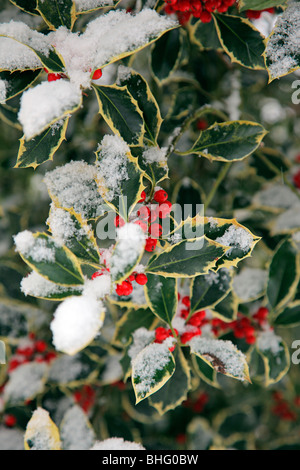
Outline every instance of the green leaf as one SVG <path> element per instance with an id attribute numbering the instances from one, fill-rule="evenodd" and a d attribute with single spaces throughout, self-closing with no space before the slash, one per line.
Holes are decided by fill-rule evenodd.
<path id="1" fill-rule="evenodd" d="M 212 308 L 226 297 L 232 287 L 232 272 L 225 268 L 221 268 L 218 272 L 211 272 L 206 275 L 198 276 L 193 279 L 191 283 L 191 312 L 193 313 L 199 310 L 202 310 L 206 308 Z"/>
<path id="2" fill-rule="evenodd" d="M 154 77 L 161 83 L 165 82 L 176 69 L 179 63 L 181 55 L 182 39 L 183 38 L 181 34 L 180 29 L 177 28 L 169 31 L 156 41 L 151 51 L 151 67 Z"/>
<path id="3" fill-rule="evenodd" d="M 174 373 L 175 369 L 175 361 L 173 356 L 169 350 L 169 344 L 152 343 L 144 348 L 132 361 L 132 382 L 136 398 L 136 404 L 158 391 L 171 377 Z"/>
<path id="4" fill-rule="evenodd" d="M 62 26 L 66 27 L 67 29 L 72 30 L 76 17 L 75 5 L 74 1 L 70 0 L 64 0 L 63 2 L 59 0 L 37 0 L 37 9 L 51 30 L 55 30 Z"/>
<path id="5" fill-rule="evenodd" d="M 292 327 L 296 326 L 300 324 L 300 301 L 298 300 L 289 304 L 277 317 L 274 322 L 275 325 L 286 327 Z"/>
<path id="6" fill-rule="evenodd" d="M 150 309 L 131 309 L 121 316 L 120 320 L 116 323 L 116 327 L 114 336 L 113 343 L 123 346 L 128 343 L 133 332 L 139 328 L 144 327 L 150 329 L 156 319 Z"/>
<path id="7" fill-rule="evenodd" d="M 138 106 L 137 102 L 128 91 L 127 87 L 119 87 L 115 85 L 111 86 L 94 86 L 93 87 L 95 91 L 99 107 L 99 112 L 112 131 L 123 138 L 129 145 L 137 146 L 142 144 L 145 131 L 144 124 L 143 115 Z"/>
<path id="8" fill-rule="evenodd" d="M 272 308 L 278 310 L 292 298 L 296 291 L 300 278 L 300 265 L 299 254 L 296 246 L 292 240 L 283 240 L 279 245 L 275 252 L 269 267 L 269 276 L 267 288 L 267 297 Z"/>
<path id="9" fill-rule="evenodd" d="M 5 103 L 1 104 L 0 105 L 0 118 L 7 124 L 19 130 L 22 130 L 22 127 L 19 122 L 18 117 L 18 109 L 15 108 Z"/>
<path id="10" fill-rule="evenodd" d="M 213 16 L 220 42 L 224 50 L 229 56 L 232 61 L 250 69 L 265 69 L 264 59 L 263 59 L 262 55 L 265 49 L 264 38 L 260 32 L 253 26 L 251 22 L 241 17 L 228 15 L 213 14 Z"/>
<path id="11" fill-rule="evenodd" d="M 18 251 L 25 262 L 34 270 L 47 279 L 55 283 L 65 285 L 79 285 L 84 283 L 84 279 L 82 273 L 78 260 L 74 254 L 67 248 L 56 243 L 53 238 L 43 233 L 31 234 L 29 241 L 30 245 L 23 246 L 23 244 L 19 245 L 17 241 L 17 236 L 23 233 L 16 235 L 15 239 Z"/>
<path id="12" fill-rule="evenodd" d="M 256 10 L 260 11 L 271 7 L 274 7 L 282 5 L 285 3 L 285 0 L 239 0 L 238 6 L 240 11 L 251 10 Z"/>
<path id="13" fill-rule="evenodd" d="M 178 301 L 177 282 L 175 278 L 167 278 L 160 276 L 149 274 L 147 274 L 148 280 L 145 286 L 145 295 L 149 306 L 155 315 L 169 325 L 171 325 L 173 317 L 176 313 Z"/>
<path id="14" fill-rule="evenodd" d="M 191 353 L 199 357 L 218 372 L 230 377 L 243 381 L 250 381 L 248 366 L 246 359 L 243 353 L 241 353 L 231 341 L 227 341 L 221 340 L 204 338 L 197 336 L 187 343 L 191 349 Z"/>
<path id="15" fill-rule="evenodd" d="M 172 246 L 172 245 L 160 253 L 151 258 L 147 268 L 148 273 L 158 274 L 167 277 L 193 277 L 202 274 L 207 274 L 209 270 L 215 267 L 217 259 L 224 255 L 226 251 L 225 247 L 204 237 L 188 240 L 184 240 Z"/>
<path id="16" fill-rule="evenodd" d="M 52 204 L 47 222 L 50 232 L 52 233 L 53 237 L 63 241 L 64 244 L 76 257 L 85 262 L 92 263 L 99 265 L 100 263 L 100 257 L 95 237 L 93 232 L 87 221 L 83 219 L 81 215 L 76 213 L 73 209 L 58 208 L 53 205 Z M 65 233 L 61 233 L 62 229 Z"/>
<path id="17" fill-rule="evenodd" d="M 33 84 L 40 74 L 42 70 L 38 69 L 36 70 L 30 70 L 20 71 L 18 70 L 13 72 L 5 71 L 0 72 L 0 80 L 6 81 L 7 85 L 7 91 L 5 101 L 10 99 L 14 97 L 20 93 L 24 91 Z"/>
<path id="18" fill-rule="evenodd" d="M 38 15 L 37 11 L 36 10 L 36 5 L 37 1 L 35 0 L 10 0 L 11 3 L 28 13 L 32 14 L 33 15 Z"/>
<path id="19" fill-rule="evenodd" d="M 286 374 L 290 366 L 290 354 L 287 346 L 280 336 L 275 335 L 274 330 L 260 332 L 257 337 L 256 348 L 261 357 L 262 357 L 265 369 L 265 387 L 278 382 L 286 375 Z"/>
<path id="20" fill-rule="evenodd" d="M 40 134 L 30 140 L 26 140 L 24 135 L 20 140 L 20 145 L 15 168 L 22 168 L 33 167 L 34 169 L 41 164 L 53 159 L 55 153 L 66 138 L 65 136 L 69 120 L 69 116 L 61 122 L 59 121 L 48 128 Z"/>
<path id="21" fill-rule="evenodd" d="M 259 146 L 266 133 L 265 129 L 259 124 L 248 121 L 231 121 L 212 125 L 208 129 L 201 132 L 198 139 L 190 150 L 184 152 L 184 154 L 198 154 L 212 161 L 218 161 L 229 162 L 242 160 L 252 154 Z"/>
<path id="22" fill-rule="evenodd" d="M 153 187 L 158 186 L 158 184 L 168 177 L 168 164 L 164 159 L 160 161 L 150 161 L 146 158 L 147 156 L 147 152 L 156 151 L 159 155 L 160 150 L 159 147 L 150 147 L 145 150 L 144 148 L 140 147 L 131 147 L 132 156 L 133 154 L 138 160 L 139 167 L 145 172 L 144 175 L 151 183 Z"/>
<path id="23" fill-rule="evenodd" d="M 150 397 L 149 400 L 150 404 L 162 415 L 168 411 L 173 409 L 180 405 L 187 398 L 187 394 L 191 386 L 191 379 L 189 366 L 180 348 L 174 354 L 176 362 L 176 368 L 172 376 L 164 386 Z"/>
<path id="24" fill-rule="evenodd" d="M 140 74 L 131 69 L 124 67 L 119 67 L 118 72 L 118 83 L 122 86 L 126 86 L 128 91 L 136 101 L 143 116 L 145 128 L 145 138 L 156 144 L 157 139 L 162 121 L 160 110 L 147 82 Z"/>
<path id="25" fill-rule="evenodd" d="M 8 381 L 6 383 L 5 390 L 3 396 L 4 400 L 7 405 L 19 405 L 27 400 L 31 400 L 44 391 L 48 373 L 48 365 L 45 363 L 40 363 L 34 361 L 22 364 L 10 374 Z M 22 388 L 17 385 L 21 380 Z"/>
<path id="26" fill-rule="evenodd" d="M 219 317 L 224 321 L 233 321 L 237 318 L 239 303 L 238 298 L 234 295 L 233 291 L 230 291 L 222 300 L 213 307 L 213 310 L 217 315 Z"/>
<path id="27" fill-rule="evenodd" d="M 217 371 L 209 365 L 205 359 L 204 361 L 201 357 L 194 355 L 192 355 L 192 361 L 195 371 L 200 378 L 210 385 L 216 388 L 220 388 L 220 386 L 217 380 Z"/>
<path id="28" fill-rule="evenodd" d="M 233 290 L 235 294 L 238 298 L 240 303 L 245 303 L 253 301 L 258 299 L 264 295 L 266 290 L 266 285 L 268 277 L 267 271 L 262 269 L 256 268 L 244 267 L 239 273 L 234 276 L 233 283 Z"/>
<path id="29" fill-rule="evenodd" d="M 191 28 L 191 34 L 190 32 L 191 41 L 200 47 L 200 50 L 205 49 L 214 49 L 212 50 L 222 49 L 218 36 L 214 22 L 212 21 L 208 23 L 204 23 L 199 19 Z"/>

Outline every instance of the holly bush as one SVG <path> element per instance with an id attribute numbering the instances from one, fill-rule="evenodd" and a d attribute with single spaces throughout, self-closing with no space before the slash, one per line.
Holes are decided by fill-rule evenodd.
<path id="1" fill-rule="evenodd" d="M 125 449 L 170 450 L 299 448 L 300 383 L 298 373 L 300 306 L 300 179 L 298 86 L 300 5 L 298 1 L 270 0 L 66 0 L 1 1 L 0 26 L 0 160 L 1 164 L 0 209 L 0 331 L 1 345 L 0 394 L 0 449 Z"/>

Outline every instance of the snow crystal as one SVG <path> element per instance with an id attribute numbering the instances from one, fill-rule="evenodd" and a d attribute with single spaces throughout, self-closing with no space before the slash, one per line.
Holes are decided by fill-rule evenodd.
<path id="1" fill-rule="evenodd" d="M 116 135 L 105 135 L 101 143 L 98 148 L 99 152 L 99 159 L 96 163 L 97 170 L 97 177 L 100 193 L 107 201 L 111 201 L 115 198 L 121 196 L 121 186 L 122 182 L 128 180 L 129 178 L 127 171 L 127 155 L 130 151 L 130 149 L 122 138 Z"/>
<path id="2" fill-rule="evenodd" d="M 156 382 L 155 377 L 158 371 L 162 370 L 170 363 L 171 357 L 169 349 L 176 340 L 172 337 L 168 337 L 163 343 L 153 343 L 147 346 L 132 360 L 133 380 L 138 379 L 138 383 L 135 385 L 137 393 L 143 396 L 149 392 Z"/>
<path id="3" fill-rule="evenodd" d="M 75 0 L 75 4 L 77 8 L 78 11 L 87 11 L 91 10 L 96 9 L 99 7 L 108 6 L 114 6 L 114 0 Z"/>
<path id="4" fill-rule="evenodd" d="M 44 363 L 39 363 L 33 362 L 23 364 L 11 372 L 8 381 L 5 386 L 4 393 L 4 399 L 6 402 L 13 403 L 23 402 L 36 396 L 37 394 L 42 392 L 44 388 L 44 384 L 46 376 L 49 367 Z"/>
<path id="5" fill-rule="evenodd" d="M 21 232 L 14 236 L 14 241 L 16 246 L 16 250 L 26 258 L 30 258 L 36 262 L 46 262 L 53 263 L 55 260 L 55 249 L 47 247 L 47 240 L 43 238 L 35 238 L 31 231 L 26 230 Z"/>
<path id="6" fill-rule="evenodd" d="M 110 293 L 111 287 L 111 279 L 110 275 L 106 274 L 102 274 L 104 275 L 98 276 L 94 279 L 91 280 L 87 279 L 84 284 L 83 289 L 83 295 L 84 295 L 88 297 L 94 297 L 97 299 L 102 299 Z"/>
<path id="7" fill-rule="evenodd" d="M 274 29 L 268 40 L 266 50 L 266 56 L 269 63 L 268 67 L 271 75 L 274 78 L 278 78 L 283 75 L 286 75 L 294 69 L 299 67 L 299 58 L 300 38 L 299 34 L 300 24 L 300 7 L 298 2 L 289 2 L 287 8 L 282 14 L 278 16 Z"/>
<path id="8" fill-rule="evenodd" d="M 103 441 L 97 441 L 94 445 L 90 450 L 133 450 L 131 451 L 140 450 L 145 450 L 145 449 L 141 444 L 124 440 L 123 438 L 110 438 Z"/>
<path id="9" fill-rule="evenodd" d="M 215 241 L 223 245 L 233 247 L 225 253 L 228 255 L 232 252 L 233 248 L 238 248 L 245 253 L 249 251 L 253 242 L 253 238 L 251 234 L 247 231 L 241 227 L 237 227 L 232 224 L 225 232 L 222 237 L 217 237 Z"/>
<path id="10" fill-rule="evenodd" d="M 50 228 L 52 235 L 54 238 L 56 243 L 60 245 L 68 245 L 69 241 L 75 238 L 80 241 L 84 237 L 89 237 L 91 227 L 87 225 L 83 225 L 78 228 L 70 213 L 63 209 L 57 207 L 53 204 L 51 204 L 51 210 L 48 218 L 46 222 Z"/>
<path id="11" fill-rule="evenodd" d="M 93 297 L 82 296 L 78 297 L 74 296 L 68 298 L 61 303 L 55 312 L 54 317 L 51 323 L 50 327 L 53 334 L 53 343 L 56 349 L 66 353 L 72 355 L 84 348 L 93 340 L 98 333 L 103 323 L 104 311 L 102 303 Z"/>
<path id="12" fill-rule="evenodd" d="M 25 91 L 22 95 L 20 109 L 18 116 L 19 121 L 23 127 L 24 134 L 26 139 L 30 139 L 41 132 L 51 124 L 76 107 L 80 105 L 81 99 L 81 92 L 79 87 L 74 86 L 70 81 L 63 79 L 50 82 L 43 82 L 36 86 Z"/>
<path id="13" fill-rule="evenodd" d="M 62 355 L 56 359 L 52 362 L 49 374 L 49 381 L 61 384 L 66 384 L 77 379 L 83 375 L 88 371 L 88 365 L 82 362 L 80 355 L 70 356 L 66 355 Z"/>
<path id="14" fill-rule="evenodd" d="M 16 21 L 12 20 L 8 23 L 0 23 L 0 35 L 12 38 L 20 43 L 24 44 L 38 51 L 48 57 L 51 48 L 47 36 L 35 30 L 31 29 L 28 25 L 21 21 Z"/>
<path id="15" fill-rule="evenodd" d="M 8 82 L 5 80 L 0 80 L 0 102 L 4 102 L 6 99 L 7 92 L 7 88 Z"/>
<path id="16" fill-rule="evenodd" d="M 166 163 L 167 159 L 166 157 L 167 147 L 162 148 L 156 147 L 148 147 L 143 153 L 143 158 L 148 164 L 157 163 Z"/>
<path id="17" fill-rule="evenodd" d="M 60 442 L 57 438 L 59 437 L 58 432 L 52 432 L 57 429 L 55 425 L 50 418 L 49 412 L 42 408 L 37 408 L 34 412 L 29 422 L 28 421 L 25 437 L 31 440 L 31 445 L 30 450 L 60 450 Z"/>
<path id="18" fill-rule="evenodd" d="M 250 268 L 244 268 L 241 272 L 234 277 L 233 282 L 233 288 L 238 297 L 243 301 L 249 301 L 256 298 L 262 294 L 266 285 L 268 275 L 266 271 L 262 269 Z"/>
<path id="19" fill-rule="evenodd" d="M 134 331 L 132 335 L 133 340 L 131 345 L 128 350 L 128 354 L 131 359 L 134 359 L 140 351 L 141 351 L 150 343 L 154 340 L 155 336 L 154 332 L 150 331 L 143 327 L 141 327 Z"/>
<path id="20" fill-rule="evenodd" d="M 97 190 L 97 186 L 95 181 L 96 173 L 96 169 L 93 165 L 89 165 L 83 161 L 74 161 L 76 162 L 71 162 L 50 172 L 46 173 L 44 180 L 51 196 L 58 200 L 59 205 L 66 208 L 73 208 L 76 213 L 81 214 L 83 218 L 88 218 L 95 215 L 98 207 L 103 200 Z"/>
<path id="21" fill-rule="evenodd" d="M 69 292 L 74 292 L 75 288 L 79 292 L 83 291 L 82 290 L 82 286 L 75 286 L 71 288 L 57 284 L 48 280 L 35 271 L 33 271 L 21 280 L 21 290 L 26 297 L 28 295 L 36 297 L 49 297 L 53 295 L 62 294 L 66 294 Z"/>
<path id="22" fill-rule="evenodd" d="M 244 354 L 240 352 L 232 342 L 228 340 L 225 341 L 221 340 L 203 338 L 198 336 L 191 339 L 188 343 L 190 345 L 192 352 L 201 355 L 211 362 L 213 363 L 214 359 L 217 361 L 216 364 L 220 372 L 229 374 L 238 379 L 243 381 L 245 378 L 245 363 L 246 359 Z"/>
<path id="23" fill-rule="evenodd" d="M 129 269 L 134 266 L 143 250 L 145 243 L 145 235 L 141 227 L 133 223 L 128 223 L 117 230 L 117 235 L 118 237 L 115 249 L 110 260 L 110 272 L 113 278 L 115 278 L 120 274 L 125 273 Z"/>
<path id="24" fill-rule="evenodd" d="M 279 353 L 284 349 L 282 345 L 282 338 L 274 333 L 274 331 L 271 327 L 267 326 L 268 327 L 265 327 L 264 331 L 258 333 L 257 338 L 257 348 L 263 352 L 268 351 L 275 355 Z"/>
<path id="25" fill-rule="evenodd" d="M 65 412 L 60 428 L 60 434 L 62 442 L 62 446 L 64 450 L 89 450 L 94 443 L 95 439 L 95 435 L 93 430 L 88 421 L 86 415 L 82 409 L 82 408 L 77 405 L 75 405 Z"/>

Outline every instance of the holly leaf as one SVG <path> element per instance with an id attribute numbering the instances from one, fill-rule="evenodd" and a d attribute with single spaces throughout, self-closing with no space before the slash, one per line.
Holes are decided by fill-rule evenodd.
<path id="1" fill-rule="evenodd" d="M 65 0 L 62 2 L 58 0 L 37 0 L 37 10 L 40 14 L 48 26 L 50 30 L 55 30 L 62 26 L 66 27 L 67 29 L 72 30 L 74 23 L 76 19 L 76 15 L 75 2 L 71 0 Z"/>
<path id="2" fill-rule="evenodd" d="M 207 275 L 197 276 L 191 281 L 191 292 L 190 296 L 191 302 L 191 312 L 193 313 L 199 310 L 202 310 L 206 308 L 212 308 L 227 296 L 232 287 L 232 271 L 222 267 L 219 271 L 215 272 L 211 271 Z"/>
<path id="3" fill-rule="evenodd" d="M 153 312 L 157 317 L 165 322 L 170 326 L 173 318 L 176 313 L 178 301 L 177 282 L 175 278 L 167 278 L 151 274 L 147 274 L 148 280 L 145 286 L 145 295 L 149 306 Z"/>
<path id="4" fill-rule="evenodd" d="M 272 7 L 280 6 L 284 4 L 286 0 L 239 0 L 238 5 L 240 11 L 242 12 L 246 10 L 259 10 L 259 11 Z"/>
<path id="5" fill-rule="evenodd" d="M 271 329 L 258 333 L 256 344 L 256 349 L 260 355 L 262 357 L 265 369 L 265 386 L 268 386 L 281 380 L 288 371 L 290 366 L 290 354 L 287 346 L 281 337 L 275 334 L 273 329 Z"/>
<path id="6" fill-rule="evenodd" d="M 6 84 L 6 89 L 7 89 L 5 98 L 6 99 L 2 101 L 6 101 L 16 96 L 25 90 L 35 82 L 41 73 L 41 68 L 36 70 L 31 70 L 19 71 L 19 70 L 12 72 L 8 71 L 4 71 L 0 72 L 0 80 L 3 80 Z"/>

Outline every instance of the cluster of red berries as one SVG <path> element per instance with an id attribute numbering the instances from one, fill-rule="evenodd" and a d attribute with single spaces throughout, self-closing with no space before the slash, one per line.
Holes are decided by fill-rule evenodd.
<path id="1" fill-rule="evenodd" d="M 268 12 L 272 14 L 276 11 L 275 10 L 273 6 L 272 8 L 270 8 L 262 10 L 247 10 L 246 12 L 246 16 L 250 19 L 259 19 L 263 12 Z"/>
<path id="2" fill-rule="evenodd" d="M 74 392 L 73 397 L 75 402 L 82 408 L 85 413 L 88 413 L 92 406 L 94 405 L 95 401 L 96 393 L 94 389 L 89 385 L 82 385 L 84 386 L 80 389 Z"/>
<path id="3" fill-rule="evenodd" d="M 190 398 L 183 402 L 183 406 L 191 409 L 196 413 L 201 413 L 208 402 L 209 401 L 209 397 L 207 393 L 203 392 L 202 392 L 196 396 L 196 399 L 192 399 Z"/>
<path id="4" fill-rule="evenodd" d="M 220 333 L 229 329 L 232 329 L 233 335 L 238 339 L 245 339 L 247 344 L 254 344 L 256 341 L 256 334 L 257 329 L 265 323 L 269 312 L 267 308 L 261 306 L 257 311 L 252 317 L 252 319 L 243 315 L 240 313 L 238 313 L 238 319 L 232 322 L 225 322 L 219 319 L 215 318 L 211 320 L 212 326 L 212 330 L 217 337 Z"/>
<path id="5" fill-rule="evenodd" d="M 276 415 L 277 416 L 282 420 L 287 421 L 296 421 L 297 419 L 297 415 L 291 408 L 289 404 L 284 398 L 281 392 L 274 392 L 272 397 L 275 403 L 271 410 L 272 414 Z M 295 401 L 295 405 L 298 406 L 300 405 L 299 398 L 300 397 L 296 397 Z"/>
<path id="6" fill-rule="evenodd" d="M 300 189 L 300 170 L 298 170 L 293 176 L 293 182 L 296 188 Z"/>
<path id="7" fill-rule="evenodd" d="M 50 82 L 58 80 L 62 78 L 66 78 L 68 77 L 64 74 L 49 72 L 47 68 L 44 68 L 44 70 L 47 74 L 47 78 L 48 82 Z M 93 74 L 92 76 L 92 80 L 97 80 L 101 78 L 102 76 L 102 70 L 100 69 L 96 69 Z M 91 68 L 89 71 L 92 72 Z"/>
<path id="8" fill-rule="evenodd" d="M 48 347 L 45 341 L 36 339 L 34 333 L 30 333 L 28 339 L 28 340 L 24 346 L 19 345 L 10 360 L 8 364 L 8 372 L 12 371 L 21 365 L 27 363 L 35 361 L 36 362 L 44 362 L 49 363 L 58 356 L 54 351 L 48 351 L 47 349 Z"/>
<path id="9" fill-rule="evenodd" d="M 145 251 L 152 252 L 155 250 L 157 243 L 157 239 L 162 236 L 163 230 L 162 226 L 159 222 L 159 219 L 164 219 L 171 213 L 172 205 L 168 198 L 167 192 L 162 189 L 158 189 L 154 194 L 152 200 L 147 204 L 141 206 L 136 213 L 137 218 L 133 222 L 141 227 L 144 232 L 148 235 L 145 245 Z M 126 222 L 120 216 L 116 216 L 114 221 L 115 227 L 122 227 Z M 146 201 L 146 191 L 141 191 L 141 198 L 138 202 L 140 205 Z"/>
<path id="10" fill-rule="evenodd" d="M 211 21 L 213 12 L 216 11 L 220 13 L 223 13 L 227 11 L 229 7 L 233 6 L 236 2 L 236 0 L 165 0 L 166 5 L 165 10 L 167 14 L 172 14 L 176 13 L 178 17 L 181 24 L 185 23 L 189 20 L 191 16 L 198 18 L 204 23 L 208 23 Z"/>
<path id="11" fill-rule="evenodd" d="M 121 283 L 116 285 L 116 291 L 117 295 L 122 296 L 127 296 L 131 294 L 133 290 L 133 287 L 132 282 L 136 281 L 135 282 L 140 285 L 144 285 L 147 283 L 148 279 L 146 275 L 147 274 L 133 272 L 128 278 Z"/>

